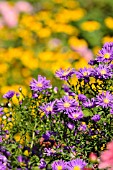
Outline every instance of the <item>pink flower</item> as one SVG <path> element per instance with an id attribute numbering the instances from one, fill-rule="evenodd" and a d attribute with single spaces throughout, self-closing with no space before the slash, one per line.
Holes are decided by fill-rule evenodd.
<path id="1" fill-rule="evenodd" d="M 25 1 L 18 1 L 15 5 L 15 9 L 19 12 L 25 12 L 29 13 L 33 11 L 33 7 L 30 5 L 31 4 Z"/>
<path id="2" fill-rule="evenodd" d="M 2 16 L 3 20 L 5 24 L 6 25 L 10 27 L 11 27 L 11 28 L 16 26 L 18 22 L 18 14 L 15 9 L 6 2 L 0 2 L 0 12 Z"/>
<path id="3" fill-rule="evenodd" d="M 101 153 L 99 167 L 97 168 L 101 169 L 108 168 L 108 170 L 113 170 L 113 140 L 111 143 L 110 141 L 107 145 L 107 150 L 106 150 Z"/>
<path id="4" fill-rule="evenodd" d="M 91 61 L 89 60 L 93 59 L 93 54 L 91 50 L 84 46 L 80 47 L 74 47 L 76 46 L 72 47 L 72 49 L 80 55 L 84 57 L 87 61 Z"/>
<path id="5" fill-rule="evenodd" d="M 0 18 L 0 29 L 3 28 L 4 24 L 3 20 L 4 19 Z"/>
<path id="6" fill-rule="evenodd" d="M 16 27 L 18 24 L 19 14 L 20 12 L 24 12 L 29 13 L 33 11 L 33 8 L 30 4 L 30 3 L 24 1 L 20 1 L 16 3 L 15 2 L 15 6 L 11 6 L 8 2 L 2 2 L 4 1 L 0 2 L 0 13 L 2 17 L 1 19 L 2 19 L 0 22 L 0 27 L 1 29 L 3 25 L 6 25 L 11 28 Z"/>
<path id="7" fill-rule="evenodd" d="M 96 153 L 91 152 L 89 156 L 90 161 L 94 163 L 97 162 L 97 157 Z"/>

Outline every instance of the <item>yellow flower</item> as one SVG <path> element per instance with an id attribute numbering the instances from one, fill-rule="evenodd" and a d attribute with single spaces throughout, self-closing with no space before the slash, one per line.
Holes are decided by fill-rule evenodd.
<path id="1" fill-rule="evenodd" d="M 64 1 L 63 5 L 64 3 L 64 7 L 65 7 L 69 8 L 74 9 L 79 6 L 79 2 L 78 1 L 68 0 L 69 1 Z"/>
<path id="2" fill-rule="evenodd" d="M 96 30 L 100 29 L 100 25 L 101 26 L 99 22 L 95 21 L 86 21 L 84 22 L 80 25 L 82 30 L 90 32 L 96 31 Z"/>
<path id="3" fill-rule="evenodd" d="M 51 51 L 43 51 L 45 52 L 40 52 L 38 55 L 38 57 L 41 59 L 39 60 L 46 61 L 54 61 L 55 60 L 54 53 Z"/>
<path id="4" fill-rule="evenodd" d="M 1 63 L 0 66 L 0 74 L 5 74 L 6 73 L 8 69 L 8 65 L 5 63 Z"/>
<path id="5" fill-rule="evenodd" d="M 50 37 L 51 33 L 51 31 L 49 27 L 45 27 L 41 29 L 37 32 L 37 35 L 41 38 L 46 38 Z"/>
<path id="6" fill-rule="evenodd" d="M 21 55 L 21 60 L 24 66 L 28 67 L 30 69 L 36 69 L 38 66 L 38 59 L 34 57 L 33 51 L 29 50 L 25 51 L 24 50 L 22 57 Z"/>
<path id="7" fill-rule="evenodd" d="M 74 64 L 74 66 L 77 70 L 81 68 L 88 67 L 89 66 L 87 62 L 84 58 L 80 58 L 80 60 Z"/>
<path id="8" fill-rule="evenodd" d="M 25 142 L 29 142 L 30 141 L 30 137 L 28 133 L 23 135 L 20 133 L 16 133 L 14 136 L 15 141 L 18 142 L 23 145 Z"/>
<path id="9" fill-rule="evenodd" d="M 106 26 L 111 29 L 113 29 L 113 17 L 107 17 L 104 21 Z"/>
<path id="10" fill-rule="evenodd" d="M 31 73 L 29 69 L 27 68 L 22 68 L 21 72 L 22 70 L 21 74 L 22 72 L 22 76 L 26 78 L 26 77 L 30 77 L 31 75 Z"/>
<path id="11" fill-rule="evenodd" d="M 40 21 L 44 21 L 44 22 L 48 21 L 51 17 L 51 13 L 48 11 L 41 11 L 37 13 L 35 17 L 36 19 L 36 20 Z"/>
<path id="12" fill-rule="evenodd" d="M 72 15 L 72 19 L 73 21 L 77 21 L 83 18 L 86 13 L 86 11 L 82 8 L 75 8 L 77 9 L 73 10 L 71 14 L 72 14 L 71 17 Z"/>
<path id="13" fill-rule="evenodd" d="M 68 42 L 70 46 L 75 47 L 87 47 L 88 46 L 87 42 L 83 39 L 80 39 L 74 36 L 70 37 L 70 38 Z"/>
<path id="14" fill-rule="evenodd" d="M 107 42 L 113 42 L 113 35 L 112 37 L 108 35 L 104 37 L 103 36 L 102 42 L 103 44 Z"/>
<path id="15" fill-rule="evenodd" d="M 97 137 L 97 135 L 93 135 L 91 138 L 93 139 Z"/>
<path id="16" fill-rule="evenodd" d="M 57 13 L 55 17 L 56 21 L 56 22 L 60 23 L 58 22 L 63 23 L 67 23 L 71 21 L 77 21 L 81 19 L 85 14 L 85 10 L 81 8 L 77 8 L 74 10 L 67 9 L 61 8 L 61 10 Z"/>
<path id="17" fill-rule="evenodd" d="M 95 46 L 92 50 L 95 55 L 97 55 L 99 50 L 102 49 L 98 46 Z"/>
<path id="18" fill-rule="evenodd" d="M 25 156 L 29 156 L 29 154 L 28 150 L 25 150 L 24 153 Z"/>
<path id="19" fill-rule="evenodd" d="M 52 31 L 58 33 L 65 33 L 70 35 L 73 34 L 78 35 L 78 29 L 75 27 L 74 26 L 62 23 L 56 23 L 58 22 L 54 23 L 51 27 Z"/>

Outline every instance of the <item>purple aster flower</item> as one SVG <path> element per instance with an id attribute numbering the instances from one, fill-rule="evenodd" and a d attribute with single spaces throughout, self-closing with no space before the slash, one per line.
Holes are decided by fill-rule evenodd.
<path id="1" fill-rule="evenodd" d="M 100 65 L 96 68 L 92 70 L 92 76 L 99 79 L 108 79 L 112 77 L 113 73 L 112 72 L 112 68 L 111 70 L 110 66 L 99 64 Z"/>
<path id="2" fill-rule="evenodd" d="M 20 163 L 24 163 L 26 166 L 28 162 L 27 158 L 21 155 L 20 154 L 17 158 L 18 162 Z"/>
<path id="3" fill-rule="evenodd" d="M 46 154 L 48 156 L 55 156 L 53 155 L 57 152 L 53 149 L 49 148 L 44 148 L 44 154 Z"/>
<path id="4" fill-rule="evenodd" d="M 54 107 L 55 101 L 47 103 L 42 106 L 40 106 L 40 108 L 44 113 L 45 111 L 46 116 L 47 115 L 56 113 L 54 111 Z"/>
<path id="5" fill-rule="evenodd" d="M 68 85 L 64 84 L 62 86 L 63 89 L 66 93 L 70 91 L 70 89 Z"/>
<path id="6" fill-rule="evenodd" d="M 6 168 L 7 164 L 7 158 L 3 155 L 0 154 L 0 168 L 1 170 L 6 170 L 7 166 Z M 2 168 L 3 168 L 4 169 L 2 169 Z"/>
<path id="7" fill-rule="evenodd" d="M 38 97 L 38 94 L 37 93 L 33 93 L 32 95 L 32 99 L 33 97 L 34 99 Z"/>
<path id="8" fill-rule="evenodd" d="M 73 74 L 75 74 L 75 69 L 73 67 L 72 69 L 70 68 L 64 70 L 61 68 L 55 72 L 55 76 L 61 79 L 62 80 L 68 80 L 69 77 L 72 77 Z"/>
<path id="9" fill-rule="evenodd" d="M 98 63 L 96 59 L 95 60 L 91 60 L 87 63 L 92 66 Z"/>
<path id="10" fill-rule="evenodd" d="M 97 59 L 98 62 L 108 62 L 113 60 L 113 43 L 111 42 L 109 43 L 105 43 L 101 50 L 99 52 Z"/>
<path id="11" fill-rule="evenodd" d="M 74 124 L 69 122 L 67 125 L 67 127 L 71 130 L 73 130 L 75 126 Z"/>
<path id="12" fill-rule="evenodd" d="M 46 134 L 43 134 L 42 136 L 45 140 L 49 140 L 49 139 L 52 134 L 52 132 L 48 131 L 47 130 Z"/>
<path id="13" fill-rule="evenodd" d="M 21 155 L 20 154 L 17 158 L 17 159 L 19 163 L 23 162 L 23 156 Z"/>
<path id="14" fill-rule="evenodd" d="M 67 166 L 66 162 L 65 162 L 62 160 L 57 160 L 59 161 L 54 161 L 51 166 L 52 168 L 52 170 L 66 170 Z"/>
<path id="15" fill-rule="evenodd" d="M 78 128 L 79 131 L 86 131 L 87 127 L 87 126 L 85 122 L 82 122 L 80 126 Z"/>
<path id="16" fill-rule="evenodd" d="M 109 68 L 112 69 L 113 69 L 113 64 L 109 64 Z"/>
<path id="17" fill-rule="evenodd" d="M 112 114 L 113 116 L 113 106 L 110 110 L 110 114 Z"/>
<path id="18" fill-rule="evenodd" d="M 46 168 L 46 163 L 44 159 L 42 158 L 40 161 L 39 169 L 40 168 L 41 169 Z"/>
<path id="19" fill-rule="evenodd" d="M 3 115 L 4 114 L 3 109 L 4 108 L 0 107 L 0 115 Z"/>
<path id="20" fill-rule="evenodd" d="M 87 98 L 84 94 L 78 94 L 78 100 L 84 102 L 88 99 Z"/>
<path id="21" fill-rule="evenodd" d="M 47 89 L 52 87 L 50 84 L 50 80 L 47 80 L 46 77 L 42 77 L 41 75 L 38 75 L 38 80 L 33 79 L 30 83 L 30 87 L 32 91 L 33 90 L 35 92 L 40 92 Z"/>
<path id="22" fill-rule="evenodd" d="M 76 71 L 76 75 L 78 79 L 84 79 L 86 83 L 89 82 L 89 77 L 91 76 L 92 68 L 83 68 L 79 69 L 79 71 Z"/>
<path id="23" fill-rule="evenodd" d="M 86 108 L 91 108 L 95 107 L 95 99 L 93 98 L 89 99 L 87 99 L 87 100 L 82 102 L 83 106 Z"/>
<path id="24" fill-rule="evenodd" d="M 70 96 L 65 96 L 59 100 L 57 100 L 57 111 L 59 112 L 63 112 L 67 114 L 73 112 L 75 109 L 77 105 L 78 107 L 78 103 L 75 99 L 68 97 Z"/>
<path id="25" fill-rule="evenodd" d="M 98 114 L 96 114 L 90 119 L 96 122 L 100 120 L 100 115 Z"/>
<path id="26" fill-rule="evenodd" d="M 104 92 L 103 92 L 96 97 L 96 105 L 99 106 L 103 107 L 104 108 L 111 107 L 113 104 L 113 95 L 108 91 Z"/>
<path id="27" fill-rule="evenodd" d="M 3 98 L 5 98 L 9 99 L 13 97 L 15 93 L 14 91 L 9 91 L 3 95 Z"/>
<path id="28" fill-rule="evenodd" d="M 71 118 L 71 119 L 76 121 L 77 120 L 81 120 L 79 119 L 83 118 L 84 115 L 83 114 L 82 110 L 80 109 L 77 110 L 68 114 L 68 117 Z"/>
<path id="29" fill-rule="evenodd" d="M 6 165 L 2 164 L 0 164 L 0 170 L 6 170 L 7 169 Z"/>
<path id="30" fill-rule="evenodd" d="M 81 159 L 77 158 L 77 159 L 69 161 L 67 164 L 67 169 L 70 170 L 84 170 L 82 169 L 86 166 L 86 162 Z"/>
<path id="31" fill-rule="evenodd" d="M 75 96 L 75 93 L 71 91 L 71 90 L 68 85 L 64 84 L 62 87 L 64 91 L 66 94 L 67 95 L 71 96 Z"/>

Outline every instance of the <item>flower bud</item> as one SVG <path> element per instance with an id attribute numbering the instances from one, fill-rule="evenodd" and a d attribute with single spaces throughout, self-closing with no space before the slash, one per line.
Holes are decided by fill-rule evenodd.
<path id="1" fill-rule="evenodd" d="M 90 161 L 94 163 L 97 162 L 97 155 L 95 153 L 91 152 L 89 156 Z"/>

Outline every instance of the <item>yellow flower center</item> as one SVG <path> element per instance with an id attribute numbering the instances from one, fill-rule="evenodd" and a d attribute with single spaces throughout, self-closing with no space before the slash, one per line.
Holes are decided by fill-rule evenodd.
<path id="1" fill-rule="evenodd" d="M 64 107 L 68 108 L 69 106 L 70 108 L 70 103 L 69 102 L 65 102 L 64 105 Z"/>
<path id="2" fill-rule="evenodd" d="M 62 166 L 57 166 L 57 170 L 62 170 Z"/>
<path id="3" fill-rule="evenodd" d="M 109 99 L 105 98 L 104 97 L 104 101 L 103 99 L 104 103 L 108 104 L 109 103 Z"/>
<path id="4" fill-rule="evenodd" d="M 76 118 L 78 117 L 78 114 L 73 114 L 73 117 Z"/>
<path id="5" fill-rule="evenodd" d="M 100 71 L 102 75 L 106 74 L 106 69 L 105 71 L 104 69 Z"/>
<path id="6" fill-rule="evenodd" d="M 107 54 L 104 54 L 104 58 L 109 59 L 110 58 L 110 54 L 109 53 L 105 53 Z"/>
<path id="7" fill-rule="evenodd" d="M 63 74 L 63 76 L 66 76 L 69 72 L 70 71 L 65 71 Z"/>
<path id="8" fill-rule="evenodd" d="M 82 122 L 82 125 L 86 125 L 86 123 L 84 122 Z"/>
<path id="9" fill-rule="evenodd" d="M 80 170 L 80 167 L 78 166 L 74 166 L 74 170 Z"/>
<path id="10" fill-rule="evenodd" d="M 41 83 L 37 83 L 37 87 L 42 87 L 44 85 Z"/>
<path id="11" fill-rule="evenodd" d="M 46 109 L 46 111 L 52 111 L 52 107 L 50 106 L 49 105 Z"/>
<path id="12" fill-rule="evenodd" d="M 88 74 L 86 71 L 82 74 L 85 76 L 89 75 Z"/>

